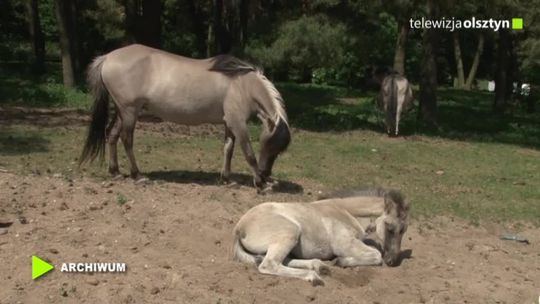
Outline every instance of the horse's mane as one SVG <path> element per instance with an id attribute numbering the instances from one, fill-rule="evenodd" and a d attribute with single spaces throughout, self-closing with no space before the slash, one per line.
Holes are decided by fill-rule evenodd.
<path id="1" fill-rule="evenodd" d="M 262 69 L 252 64 L 239 59 L 230 55 L 219 55 L 213 58 L 212 57 L 213 64 L 210 70 L 220 72 L 230 77 L 233 77 L 251 72 L 255 72 L 256 74 L 262 82 L 270 97 L 275 111 L 275 117 L 272 117 L 276 123 L 281 119 L 288 127 L 288 119 L 284 108 L 283 99 L 280 93 L 268 78 L 263 73 Z"/>
<path id="2" fill-rule="evenodd" d="M 210 71 L 216 71 L 232 77 L 250 72 L 260 72 L 260 68 L 257 67 L 249 63 L 230 55 L 219 55 L 212 58 L 213 64 L 210 69 Z"/>

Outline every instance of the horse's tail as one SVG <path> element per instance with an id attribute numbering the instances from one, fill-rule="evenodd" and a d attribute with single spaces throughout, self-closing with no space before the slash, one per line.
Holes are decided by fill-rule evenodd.
<path id="1" fill-rule="evenodd" d="M 103 82 L 101 72 L 106 56 L 98 56 L 90 65 L 87 72 L 87 82 L 92 94 L 94 97 L 94 102 L 92 110 L 92 116 L 85 145 L 81 154 L 79 161 L 79 165 L 80 165 L 87 161 L 93 161 L 98 155 L 102 161 L 103 159 L 105 150 L 106 138 L 106 126 L 108 122 L 108 115 L 109 93 Z"/>
<path id="2" fill-rule="evenodd" d="M 398 89 L 396 81 L 396 75 L 391 75 L 390 91 L 388 104 L 387 107 L 387 120 L 390 124 L 389 129 L 390 135 L 395 135 L 397 119 L 398 96 Z"/>
<path id="3" fill-rule="evenodd" d="M 246 250 L 241 243 L 239 233 L 238 231 L 235 231 L 233 247 L 233 260 L 239 262 L 257 265 L 261 263 L 262 259 L 262 257 L 257 255 L 254 255 L 246 251 Z"/>

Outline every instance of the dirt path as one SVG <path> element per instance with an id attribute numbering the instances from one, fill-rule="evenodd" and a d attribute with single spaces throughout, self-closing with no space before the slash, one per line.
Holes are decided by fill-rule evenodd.
<path id="1" fill-rule="evenodd" d="M 306 303 L 537 303 L 540 292 L 540 232 L 526 227 L 519 233 L 530 239 L 530 245 L 497 239 L 503 229 L 496 225 L 483 225 L 488 228 L 473 227 L 457 220 L 439 218 L 426 223 L 413 222 L 404 240 L 403 249 L 411 251 L 411 257 L 395 268 L 371 267 L 344 269 L 333 268 L 330 276 L 325 278 L 327 286 L 314 288 L 302 281 L 261 275 L 252 267 L 230 261 L 231 230 L 241 215 L 251 207 L 264 201 L 287 201 L 312 200 L 317 188 L 296 180 L 304 186 L 304 194 L 272 194 L 259 197 L 252 188 L 189 184 L 165 183 L 137 186 L 128 180 L 111 183 L 84 179 L 69 180 L 62 177 L 26 177 L 0 172 L 0 222 L 14 222 L 0 238 L 0 303 Z M 30 280 L 31 255 L 37 255 L 51 261 L 58 267 L 64 262 L 126 262 L 129 272 L 122 274 L 94 274 L 62 273 L 57 269 L 35 281 Z"/>

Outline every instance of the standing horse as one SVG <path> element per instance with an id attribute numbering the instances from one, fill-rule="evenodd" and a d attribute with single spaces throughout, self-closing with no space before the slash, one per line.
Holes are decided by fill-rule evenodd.
<path id="1" fill-rule="evenodd" d="M 281 95 L 270 81 L 255 67 L 234 57 L 225 55 L 199 60 L 183 57 L 140 45 L 131 45 L 111 52 L 95 59 L 88 70 L 88 82 L 95 99 L 92 117 L 87 139 L 80 158 L 81 164 L 88 160 L 92 161 L 99 155 L 103 159 L 106 142 L 109 147 L 109 173 L 116 177 L 120 174 L 117 157 L 117 141 L 121 138 L 131 166 L 131 177 L 137 180 L 142 179 L 133 152 L 133 137 L 135 125 L 139 114 L 143 108 L 164 120 L 187 125 L 195 125 L 204 123 L 225 124 L 224 162 L 220 177 L 225 180 L 229 179 L 231 162 L 235 141 L 239 144 L 253 172 L 255 186 L 261 188 L 270 178 L 274 162 L 278 155 L 286 149 L 290 142 L 290 131 Z M 255 112 L 264 125 L 261 137 L 261 148 L 258 163 L 249 140 L 247 122 Z M 111 122 L 108 122 L 108 109 L 109 97 L 114 103 L 116 113 Z"/>
<path id="2" fill-rule="evenodd" d="M 402 238 L 408 226 L 409 205 L 400 192 L 395 191 L 353 192 L 350 197 L 331 198 L 310 203 L 266 203 L 256 206 L 243 215 L 234 229 L 233 255 L 235 260 L 257 265 L 260 273 L 299 278 L 308 281 L 315 285 L 325 284 L 319 275 L 328 272 L 328 265 L 321 260 L 334 260 L 334 264 L 343 267 L 366 265 L 380 265 L 383 261 L 390 266 L 397 264 L 400 251 Z M 382 254 L 376 249 L 367 245 L 363 241 L 366 236 L 366 230 L 360 225 L 359 218 L 377 216 L 373 230 L 375 230 L 375 243 L 379 243 Z"/>
<path id="3" fill-rule="evenodd" d="M 380 69 L 380 68 L 375 71 L 374 75 L 377 81 L 381 85 L 378 101 L 378 105 L 385 113 L 385 123 L 388 136 L 397 136 L 399 132 L 399 122 L 402 113 L 408 111 L 413 105 L 413 96 L 411 87 L 407 79 L 394 70 L 386 68 Z"/>

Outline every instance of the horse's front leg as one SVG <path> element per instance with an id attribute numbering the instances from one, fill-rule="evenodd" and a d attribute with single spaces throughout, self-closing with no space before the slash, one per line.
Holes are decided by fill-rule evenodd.
<path id="1" fill-rule="evenodd" d="M 259 191 L 262 190 L 264 184 L 264 180 L 259 169 L 256 157 L 250 142 L 249 137 L 247 123 L 247 118 L 240 118 L 234 115 L 225 115 L 224 119 L 227 127 L 229 128 L 236 141 L 240 146 L 243 152 L 245 158 L 247 162 L 252 169 L 254 177 L 254 185 Z M 231 155 L 232 153 L 232 147 L 231 149 Z"/>
<path id="2" fill-rule="evenodd" d="M 246 160 L 252 169 L 254 177 L 254 186 L 259 189 L 262 189 L 264 185 L 264 180 L 261 175 L 258 166 L 256 157 L 250 142 L 248 136 L 247 132 L 241 136 L 237 136 L 237 139 L 242 150 L 244 154 Z"/>
<path id="3" fill-rule="evenodd" d="M 224 152 L 224 160 L 223 167 L 221 173 L 221 180 L 224 182 L 228 182 L 230 177 L 231 167 L 231 162 L 233 154 L 235 142 L 235 137 L 231 130 L 226 126 L 225 125 L 225 129 Z"/>

